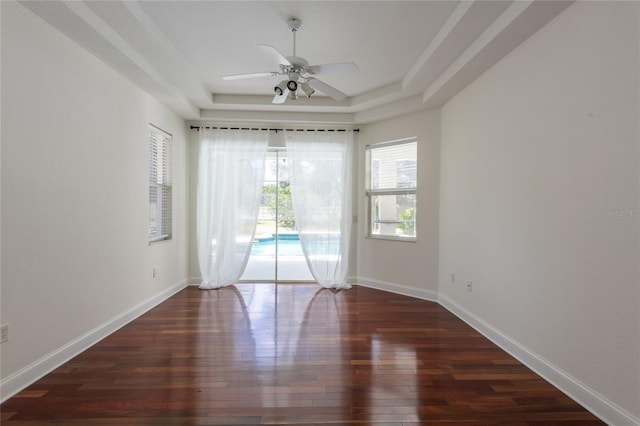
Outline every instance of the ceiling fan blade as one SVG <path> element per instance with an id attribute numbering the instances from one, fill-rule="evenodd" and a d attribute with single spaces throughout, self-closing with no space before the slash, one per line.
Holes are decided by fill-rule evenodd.
<path id="1" fill-rule="evenodd" d="M 258 45 L 256 46 L 269 55 L 278 63 L 282 65 L 288 66 L 292 66 L 291 62 L 275 48 L 269 45 Z"/>
<path id="2" fill-rule="evenodd" d="M 335 100 L 340 101 L 346 99 L 346 94 L 331 86 L 321 81 L 314 78 L 310 78 L 306 81 L 311 87 L 324 93 L 328 95 Z"/>
<path id="3" fill-rule="evenodd" d="M 256 73 L 251 73 L 232 75 L 222 76 L 223 80 L 232 80 L 247 79 L 252 78 L 265 77 L 274 76 L 280 74 L 277 72 L 260 72 Z"/>
<path id="4" fill-rule="evenodd" d="M 325 74 L 348 73 L 359 72 L 359 68 L 356 63 L 350 62 L 345 63 L 335 63 L 329 64 L 317 65 L 306 67 L 306 70 L 311 74 Z"/>
<path id="5" fill-rule="evenodd" d="M 286 100 L 290 92 L 291 91 L 287 88 L 285 88 L 284 92 L 280 95 L 276 94 L 273 99 L 272 102 L 274 104 L 283 104 Z"/>

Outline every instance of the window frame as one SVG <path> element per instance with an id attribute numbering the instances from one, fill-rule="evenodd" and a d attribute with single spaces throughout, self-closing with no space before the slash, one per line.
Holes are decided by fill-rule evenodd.
<path id="1" fill-rule="evenodd" d="M 149 210 L 148 229 L 148 245 L 172 239 L 173 204 L 172 199 L 172 136 L 173 135 L 149 123 L 148 150 L 148 206 Z M 151 211 L 155 209 L 155 223 L 152 219 Z M 155 193 L 155 204 L 153 200 L 152 193 Z"/>
<path id="2" fill-rule="evenodd" d="M 366 228 L 365 237 L 371 239 L 389 240 L 407 242 L 416 242 L 418 237 L 417 207 L 418 203 L 417 191 L 418 185 L 418 158 L 417 160 L 418 142 L 417 137 L 412 137 L 367 145 L 365 147 L 365 188 L 366 210 Z M 376 149 L 399 145 L 409 144 L 416 143 L 416 186 L 412 187 L 403 187 L 379 189 L 371 189 L 371 172 L 373 164 L 371 156 L 371 151 Z M 386 195 L 392 195 L 396 196 L 407 195 L 413 195 L 414 199 L 414 236 L 405 236 L 378 234 L 374 233 L 374 216 L 372 210 L 372 202 L 374 196 L 383 196 Z"/>

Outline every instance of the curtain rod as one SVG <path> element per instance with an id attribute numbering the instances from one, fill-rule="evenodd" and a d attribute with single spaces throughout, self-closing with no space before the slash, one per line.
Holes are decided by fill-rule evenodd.
<path id="1" fill-rule="evenodd" d="M 210 129 L 233 130 L 250 130 L 255 131 L 259 130 L 266 131 L 275 131 L 276 133 L 279 131 L 294 131 L 301 132 L 305 131 L 332 132 L 343 132 L 351 130 L 355 132 L 359 132 L 359 129 L 297 129 L 275 128 L 268 128 L 246 127 L 230 127 L 208 126 L 193 126 L 193 125 L 189 127 L 193 130 L 198 130 L 201 128 Z"/>

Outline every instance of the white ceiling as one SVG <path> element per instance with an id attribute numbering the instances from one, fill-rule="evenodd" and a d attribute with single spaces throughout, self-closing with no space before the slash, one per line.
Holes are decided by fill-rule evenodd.
<path id="1" fill-rule="evenodd" d="M 350 124 L 364 123 L 427 108 L 440 106 L 568 6 L 572 1 L 475 1 L 28 1 L 21 3 L 188 120 L 303 122 Z M 257 48 L 257 44 L 273 45 L 285 55 L 293 55 L 292 34 L 285 23 L 291 16 L 300 19 L 303 25 L 297 34 L 296 53 L 314 64 L 353 61 L 361 70 L 354 74 L 317 76 L 347 94 L 345 101 L 336 101 L 319 93 L 280 105 L 272 105 L 273 87 L 283 78 L 279 76 L 246 80 L 224 81 L 222 75 L 279 70 L 277 64 Z"/>

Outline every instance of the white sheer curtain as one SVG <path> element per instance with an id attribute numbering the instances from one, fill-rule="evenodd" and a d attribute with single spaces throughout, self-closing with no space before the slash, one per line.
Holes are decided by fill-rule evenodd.
<path id="1" fill-rule="evenodd" d="M 266 152 L 268 147 L 268 131 L 253 131 L 210 129 L 200 128 L 200 149 L 197 200 L 197 241 L 199 262 L 202 280 L 200 289 L 211 289 L 233 284 L 240 278 L 248 260 L 254 235 L 262 192 Z"/>
<path id="2" fill-rule="evenodd" d="M 288 158 L 293 209 L 302 247 L 311 273 L 321 286 L 329 288 L 347 289 L 351 287 L 347 282 L 352 214 L 352 200 L 351 173 L 353 142 L 353 132 L 307 132 L 287 131 L 286 136 L 287 159 Z"/>

